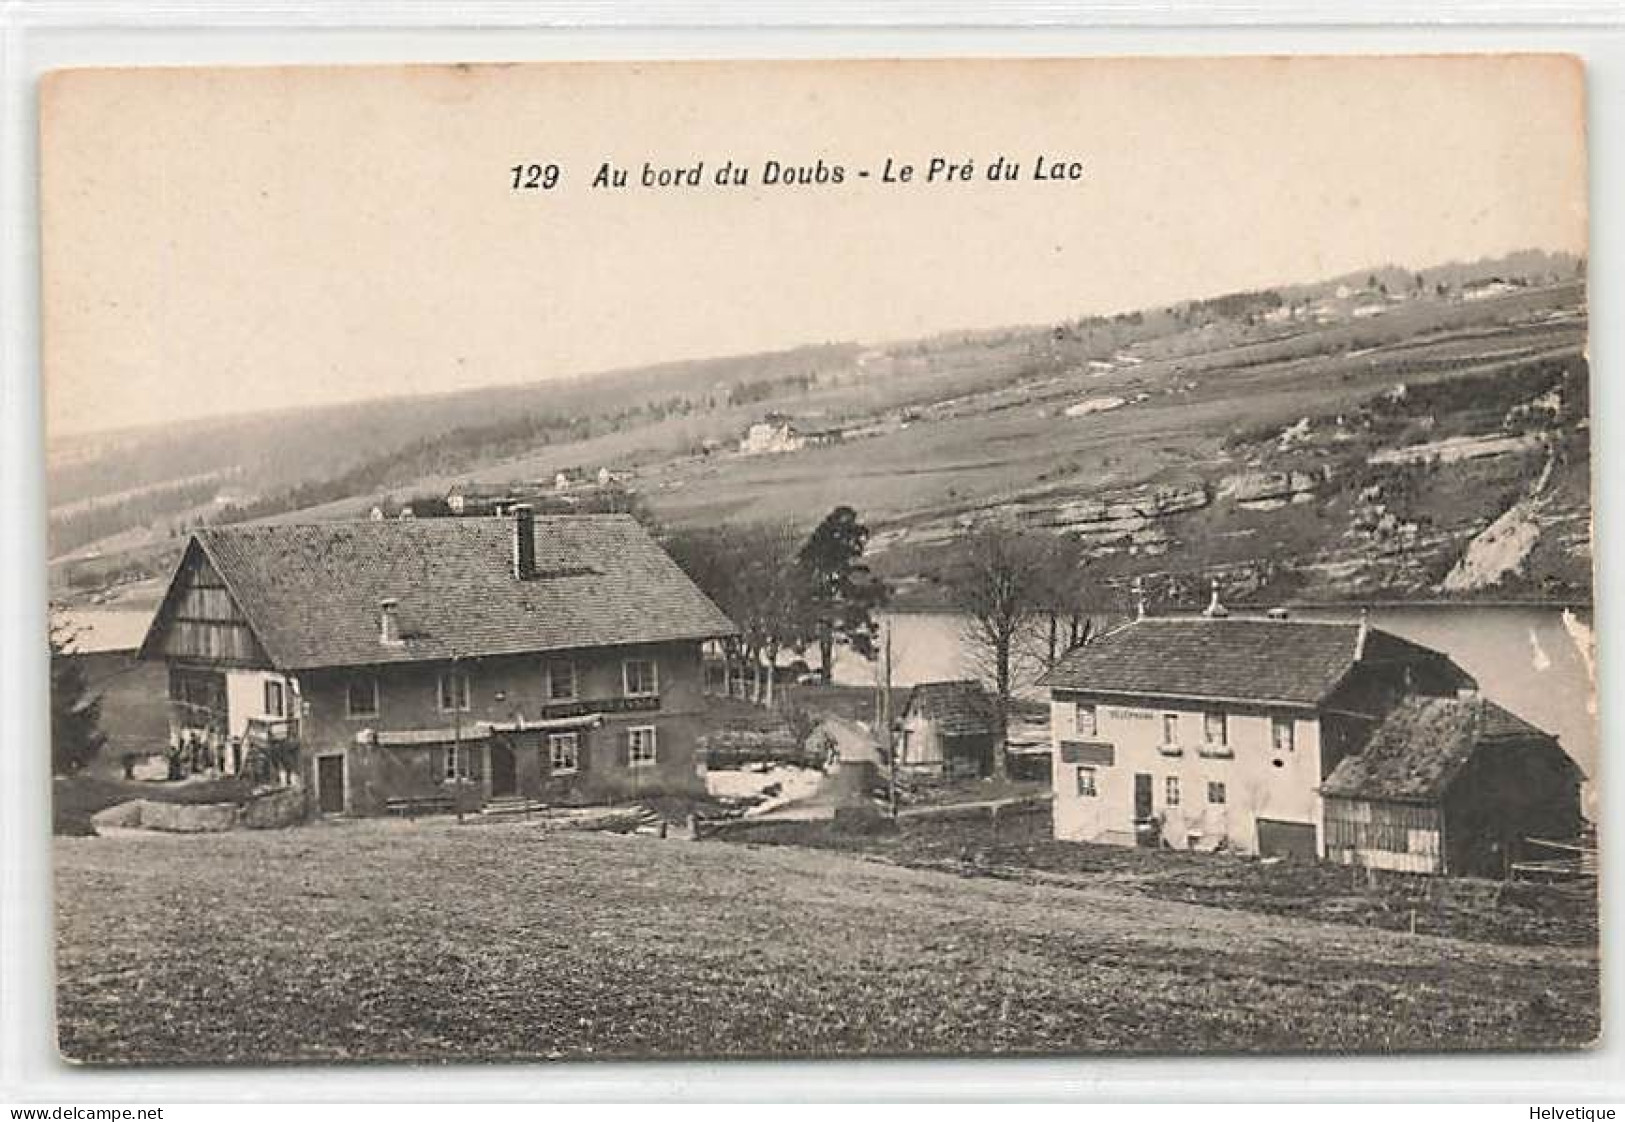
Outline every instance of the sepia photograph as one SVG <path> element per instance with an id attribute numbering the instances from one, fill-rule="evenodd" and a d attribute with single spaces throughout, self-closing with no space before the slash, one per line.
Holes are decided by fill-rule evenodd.
<path id="1" fill-rule="evenodd" d="M 56 1039 L 65 1062 L 99 1066 L 905 1057 L 1551 1052 L 1593 1048 L 1602 1034 L 1598 881 L 1601 760 L 1594 668 L 1585 67 L 1566 54 L 645 62 L 56 69 L 39 86 L 41 303 L 47 500 Z"/>

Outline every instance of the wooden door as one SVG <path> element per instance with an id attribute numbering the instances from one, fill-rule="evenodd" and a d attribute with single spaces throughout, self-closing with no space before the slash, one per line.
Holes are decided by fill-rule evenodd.
<path id="1" fill-rule="evenodd" d="M 1259 818 L 1257 822 L 1258 852 L 1262 857 L 1279 856 L 1314 860 L 1317 855 L 1317 834 L 1315 824 Z"/>
<path id="2" fill-rule="evenodd" d="M 318 805 L 321 813 L 343 813 L 345 809 L 344 785 L 345 777 L 345 761 L 343 755 L 326 755 L 317 758 L 317 777 Z"/>
<path id="3" fill-rule="evenodd" d="M 510 796 L 517 792 L 516 760 L 512 745 L 504 739 L 493 739 L 490 744 L 491 795 L 495 797 Z"/>

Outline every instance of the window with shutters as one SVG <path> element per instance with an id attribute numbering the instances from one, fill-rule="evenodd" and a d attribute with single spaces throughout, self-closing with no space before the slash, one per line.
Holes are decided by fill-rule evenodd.
<path id="1" fill-rule="evenodd" d="M 369 676 L 351 678 L 347 685 L 346 698 L 346 715 L 351 718 L 365 718 L 379 716 L 379 693 L 376 679 Z"/>
<path id="2" fill-rule="evenodd" d="M 548 739 L 550 768 L 553 774 L 567 774 L 577 772 L 579 763 L 579 733 L 570 732 L 550 735 Z"/>
<path id="3" fill-rule="evenodd" d="M 474 782 L 478 777 L 473 745 L 447 745 L 443 750 L 442 759 L 442 771 L 445 782 L 466 783 Z"/>
<path id="4" fill-rule="evenodd" d="M 468 711 L 471 707 L 471 693 L 469 675 L 463 671 L 452 671 L 440 674 L 438 680 L 438 707 L 443 712 Z"/>
<path id="5" fill-rule="evenodd" d="M 1096 774 L 1096 769 L 1092 767 L 1081 766 L 1076 768 L 1076 792 L 1081 797 L 1096 797 L 1098 792 Z"/>
<path id="6" fill-rule="evenodd" d="M 264 685 L 264 715 L 275 718 L 283 718 L 287 716 L 285 685 L 281 680 L 265 680 Z"/>
<path id="7" fill-rule="evenodd" d="M 629 746 L 629 764 L 633 767 L 652 766 L 656 761 L 656 729 L 650 726 L 632 728 L 628 730 Z"/>
<path id="8" fill-rule="evenodd" d="M 657 668 L 654 660 L 642 659 L 623 661 L 623 681 L 625 697 L 650 697 L 658 694 Z"/>
<path id="9" fill-rule="evenodd" d="M 1094 738 L 1098 736 L 1098 714 L 1096 706 L 1092 704 L 1078 703 L 1076 707 L 1076 727 L 1077 735 L 1086 738 Z"/>
<path id="10" fill-rule="evenodd" d="M 567 661 L 554 661 L 547 664 L 548 697 L 550 701 L 564 701 L 575 700 L 577 696 L 577 683 L 575 663 Z"/>
<path id="11" fill-rule="evenodd" d="M 1179 722 L 1178 715 L 1174 713 L 1164 713 L 1161 720 L 1162 728 L 1162 736 L 1159 751 L 1165 755 L 1181 755 L 1179 740 Z"/>
<path id="12" fill-rule="evenodd" d="M 1292 753 L 1295 749 L 1295 721 L 1290 717 L 1274 717 L 1271 722 L 1273 745 L 1277 753 Z"/>

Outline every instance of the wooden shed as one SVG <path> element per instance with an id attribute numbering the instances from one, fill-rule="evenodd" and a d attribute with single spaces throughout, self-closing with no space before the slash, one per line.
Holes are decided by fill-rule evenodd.
<path id="1" fill-rule="evenodd" d="M 1378 726 L 1363 751 L 1343 759 L 1323 784 L 1326 858 L 1345 864 L 1418 873 L 1504 877 L 1511 864 L 1524 856 L 1526 838 L 1570 838 L 1579 834 L 1581 772 L 1552 736 L 1482 697 L 1414 698 L 1400 703 Z"/>
<path id="2" fill-rule="evenodd" d="M 952 680 L 917 684 L 911 692 L 901 719 L 900 765 L 906 769 L 955 776 L 989 776 L 993 772 L 996 716 L 992 699 L 975 680 Z"/>

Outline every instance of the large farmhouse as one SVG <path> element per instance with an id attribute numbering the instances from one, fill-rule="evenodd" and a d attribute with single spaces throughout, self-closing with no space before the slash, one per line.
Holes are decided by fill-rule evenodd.
<path id="1" fill-rule="evenodd" d="M 1066 839 L 1330 858 L 1344 863 L 1417 872 L 1503 872 L 1522 836 L 1572 837 L 1579 829 L 1579 771 L 1552 737 L 1477 695 L 1475 681 L 1442 653 L 1360 623 L 1310 623 L 1278 618 L 1231 618 L 1215 605 L 1200 618 L 1140 618 L 1067 655 L 1043 682 L 1050 690 L 1056 837 Z"/>
<path id="2" fill-rule="evenodd" d="M 476 808 L 492 799 L 527 798 L 579 802 L 703 788 L 695 751 L 702 704 L 701 647 L 706 640 L 733 635 L 733 625 L 629 516 L 537 517 L 521 506 L 510 517 L 238 526 L 200 530 L 190 541 L 139 653 L 169 664 L 172 736 L 199 749 L 225 772 L 281 773 L 314 792 L 313 807 L 323 813 L 372 814 L 409 807 Z"/>

